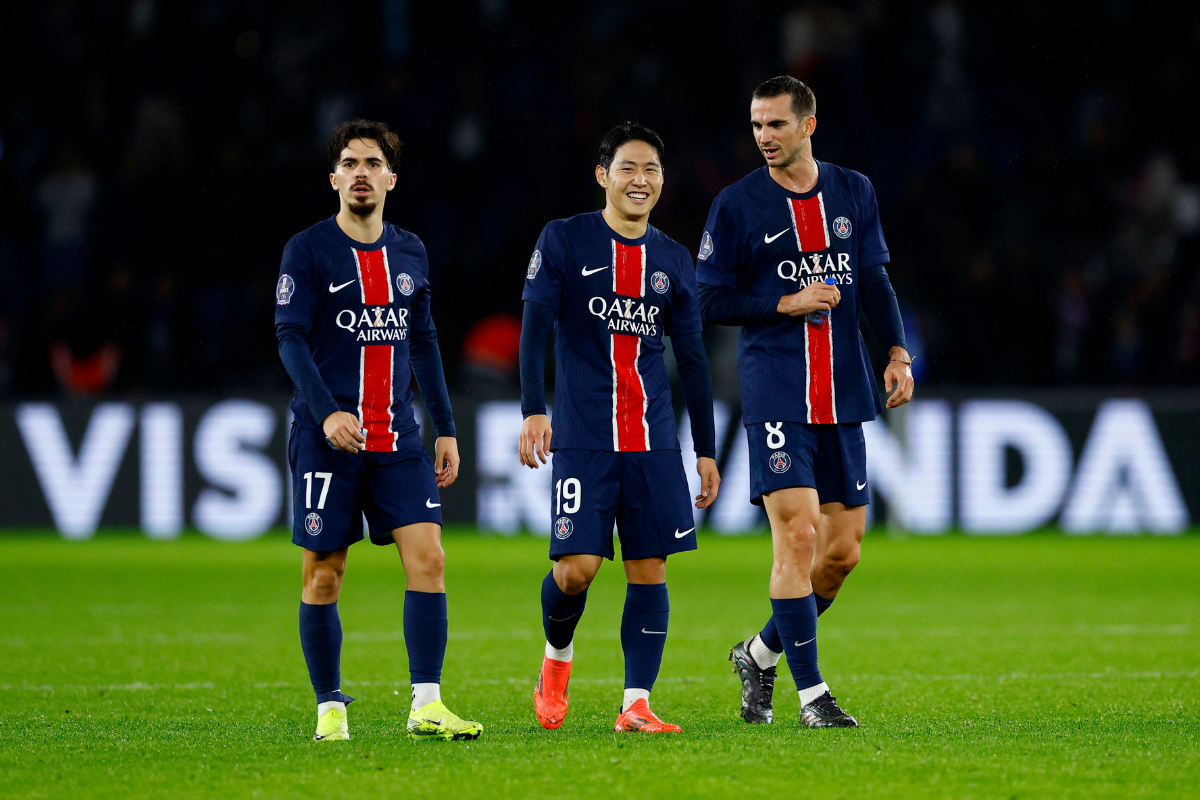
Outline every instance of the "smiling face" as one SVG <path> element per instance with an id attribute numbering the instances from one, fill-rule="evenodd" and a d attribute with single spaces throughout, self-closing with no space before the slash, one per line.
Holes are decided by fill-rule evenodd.
<path id="1" fill-rule="evenodd" d="M 605 188 L 608 207 L 627 219 L 643 218 L 649 214 L 659 198 L 663 181 L 663 171 L 660 158 L 656 149 L 645 141 L 633 140 L 618 146 L 608 171 L 601 166 L 596 166 L 596 177 L 599 184 Z"/>
<path id="2" fill-rule="evenodd" d="M 376 141 L 372 139 L 352 139 L 343 150 L 334 171 L 330 176 L 331 185 L 338 192 L 342 205 L 352 213 L 362 217 L 370 216 L 385 201 L 386 193 L 394 188 L 397 179 Z"/>
<path id="3" fill-rule="evenodd" d="M 786 169 L 796 162 L 805 151 L 816 125 L 816 116 L 808 116 L 798 120 L 792 105 L 791 95 L 786 93 L 771 97 L 753 99 L 751 105 L 751 124 L 757 144 L 770 167 Z"/>

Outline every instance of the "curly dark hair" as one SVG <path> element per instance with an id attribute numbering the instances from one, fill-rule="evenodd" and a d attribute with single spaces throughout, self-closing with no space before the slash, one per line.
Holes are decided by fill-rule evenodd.
<path id="1" fill-rule="evenodd" d="M 333 130 L 327 148 L 331 169 L 336 170 L 343 149 L 354 139 L 370 139 L 378 143 L 390 170 L 394 171 L 399 161 L 402 143 L 398 136 L 386 123 L 357 118 L 342 123 Z"/>

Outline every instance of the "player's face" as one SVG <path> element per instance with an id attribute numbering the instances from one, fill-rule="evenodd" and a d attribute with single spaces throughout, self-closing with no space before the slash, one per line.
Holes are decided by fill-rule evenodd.
<path id="1" fill-rule="evenodd" d="M 663 170 L 657 150 L 647 142 L 631 141 L 620 146 L 614 155 L 613 161 L 607 171 L 601 166 L 596 166 L 596 179 L 605 188 L 608 206 L 629 219 L 647 216 L 658 200 L 663 182 Z"/>
<path id="2" fill-rule="evenodd" d="M 816 116 L 809 116 L 799 120 L 792 108 L 791 95 L 782 94 L 774 97 L 753 99 L 751 106 L 751 123 L 757 145 L 771 167 L 786 168 L 795 163 L 804 150 L 805 145 L 816 126 Z"/>
<path id="3" fill-rule="evenodd" d="M 354 139 L 342 150 L 341 157 L 334 171 L 330 176 L 331 185 L 338 192 L 344 206 L 353 213 L 364 217 L 370 215 L 383 201 L 387 192 L 395 186 L 396 176 L 389 167 L 382 151 L 374 139 Z"/>

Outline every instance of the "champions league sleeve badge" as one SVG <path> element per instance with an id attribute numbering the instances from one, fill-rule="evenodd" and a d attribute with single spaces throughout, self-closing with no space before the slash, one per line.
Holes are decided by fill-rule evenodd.
<path id="1" fill-rule="evenodd" d="M 713 253 L 713 245 L 712 238 L 709 232 L 705 231 L 703 235 L 698 257 L 701 260 L 706 260 Z"/>
<path id="2" fill-rule="evenodd" d="M 287 273 L 280 275 L 276 290 L 276 297 L 277 305 L 283 306 L 289 304 L 295 291 L 295 285 L 293 280 Z"/>
<path id="3" fill-rule="evenodd" d="M 845 216 L 840 216 L 833 221 L 833 228 L 835 235 L 842 239 L 847 239 L 851 234 L 851 223 Z"/>
<path id="4" fill-rule="evenodd" d="M 542 264 L 542 257 L 540 251 L 535 249 L 528 266 L 527 273 L 527 280 L 533 280 L 538 272 Z"/>

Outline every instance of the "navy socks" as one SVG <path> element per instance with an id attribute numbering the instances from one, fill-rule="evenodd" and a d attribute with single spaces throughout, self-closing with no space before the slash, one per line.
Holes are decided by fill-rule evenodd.
<path id="1" fill-rule="evenodd" d="M 665 646 L 669 614 L 669 601 L 667 587 L 664 583 L 655 585 L 628 584 L 620 634 L 625 661 L 625 688 L 651 690 L 658 675 Z"/>
<path id="2" fill-rule="evenodd" d="M 326 605 L 316 605 L 300 602 L 299 621 L 301 645 L 318 703 L 343 700 L 340 694 L 340 654 L 342 643 L 342 630 L 336 602 Z"/>
<path id="3" fill-rule="evenodd" d="M 760 639 L 767 648 L 776 653 L 781 653 L 783 649 L 783 644 L 777 629 L 774 616 L 772 616 L 759 634 Z M 815 602 L 817 618 L 833 604 L 835 598 L 827 599 L 813 592 L 812 596 Z"/>
<path id="4" fill-rule="evenodd" d="M 803 690 L 822 683 L 817 661 L 817 613 L 814 593 L 801 598 L 772 599 L 773 618 L 789 667 L 798 690 Z"/>
<path id="5" fill-rule="evenodd" d="M 818 617 L 826 611 L 833 603 L 836 598 L 827 599 L 814 592 L 813 595 L 815 601 Z"/>
<path id="6" fill-rule="evenodd" d="M 575 630 L 580 620 L 586 604 L 587 590 L 576 595 L 567 595 L 556 585 L 552 569 L 543 580 L 541 592 L 542 619 L 547 642 L 557 650 L 565 649 L 572 641 Z"/>
<path id="7" fill-rule="evenodd" d="M 441 673 L 446 649 L 448 628 L 446 595 L 442 593 L 428 593 L 409 590 L 405 592 L 403 619 L 405 643 L 409 659 L 411 684 L 426 683 L 440 684 Z"/>

